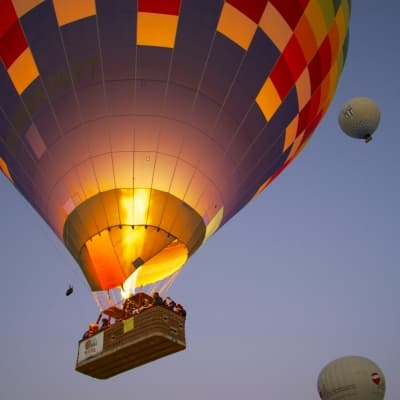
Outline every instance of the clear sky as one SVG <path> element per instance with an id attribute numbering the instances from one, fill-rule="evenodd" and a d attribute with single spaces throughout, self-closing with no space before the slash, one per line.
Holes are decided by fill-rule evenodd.
<path id="1" fill-rule="evenodd" d="M 384 372 L 387 380 L 387 400 L 400 399 L 400 267 L 399 262 L 400 234 L 400 165 L 397 152 L 400 147 L 400 136 L 398 126 L 400 82 L 399 24 L 400 6 L 397 1 L 353 0 L 349 56 L 336 95 L 330 109 L 304 151 L 267 190 L 238 214 L 192 257 L 169 294 L 187 307 L 187 350 L 105 381 L 95 380 L 74 371 L 78 341 L 89 322 L 97 317 L 97 309 L 78 267 L 47 226 L 2 175 L 0 179 L 1 322 L 0 335 L 0 399 L 5 400 L 51 400 L 161 397 L 168 400 L 201 399 L 241 400 L 245 398 L 318 400 L 316 381 L 321 368 L 332 359 L 349 354 L 366 356 L 377 362 Z M 356 96 L 369 96 L 381 106 L 381 124 L 372 142 L 368 144 L 349 138 L 340 132 L 337 123 L 337 111 L 347 99 Z M 75 286 L 74 294 L 66 298 L 65 291 L 70 282 Z"/>

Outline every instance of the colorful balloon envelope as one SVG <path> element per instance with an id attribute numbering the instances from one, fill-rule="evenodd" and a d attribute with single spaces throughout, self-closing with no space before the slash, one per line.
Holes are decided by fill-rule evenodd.
<path id="1" fill-rule="evenodd" d="M 347 52 L 350 0 L 119 0 L 115 2 L 107 0 L 0 0 L 0 168 L 63 242 L 79 265 L 93 292 L 111 291 L 122 286 L 126 292 L 175 276 L 193 253 L 213 234 L 271 182 L 301 151 L 325 113 L 333 97 Z"/>

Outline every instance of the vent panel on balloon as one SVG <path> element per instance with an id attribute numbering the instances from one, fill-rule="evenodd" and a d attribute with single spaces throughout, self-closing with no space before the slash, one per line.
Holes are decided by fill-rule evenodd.
<path id="1" fill-rule="evenodd" d="M 128 370 L 177 352 L 186 349 L 185 332 L 185 319 L 176 313 L 161 306 L 153 306 L 153 307 L 131 318 L 117 322 L 110 327 L 89 338 L 80 341 L 76 366 L 76 370 L 82 373 L 98 379 L 107 379 Z"/>

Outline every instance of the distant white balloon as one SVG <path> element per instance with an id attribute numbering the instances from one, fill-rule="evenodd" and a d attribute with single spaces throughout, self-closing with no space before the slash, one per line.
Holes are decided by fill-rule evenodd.
<path id="1" fill-rule="evenodd" d="M 366 97 L 357 97 L 349 100 L 343 105 L 339 113 L 338 119 L 340 127 L 345 133 L 351 137 L 359 139 L 364 139 L 367 143 L 372 139 L 372 135 L 378 126 L 380 121 L 380 111 L 378 105 L 370 99 Z"/>
<path id="2" fill-rule="evenodd" d="M 386 388 L 384 375 L 381 369 L 372 361 L 367 358 L 358 356 L 346 356 L 335 360 L 326 365 L 319 374 L 318 381 L 318 390 L 321 400 L 383 400 Z"/>

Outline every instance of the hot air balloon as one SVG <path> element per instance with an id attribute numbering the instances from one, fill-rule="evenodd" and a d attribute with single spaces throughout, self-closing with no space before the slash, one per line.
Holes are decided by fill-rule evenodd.
<path id="1" fill-rule="evenodd" d="M 1 0 L 0 27 L 0 168 L 10 181 L 44 219 L 67 248 L 80 267 L 102 312 L 119 314 L 123 299 L 155 287 L 161 291 L 168 288 L 188 259 L 225 223 L 272 182 L 306 145 L 332 100 L 347 53 L 350 0 L 291 0 L 228 0 L 82 0 L 78 1 L 60 0 Z M 100 357 L 104 348 L 111 345 L 98 336 L 95 354 L 88 342 L 89 354 Z M 182 320 L 167 330 L 172 343 L 176 342 L 175 330 L 183 329 Z"/>
<path id="2" fill-rule="evenodd" d="M 340 110 L 338 118 L 339 124 L 344 133 L 353 138 L 362 139 L 367 143 L 372 140 L 372 135 L 378 127 L 380 120 L 380 111 L 378 105 L 372 100 L 366 97 L 357 97 L 351 99 L 344 104 Z"/>
<path id="3" fill-rule="evenodd" d="M 332 361 L 323 368 L 318 377 L 318 390 L 322 400 L 335 400 L 340 399 L 344 400 L 348 399 L 357 400 L 383 400 L 385 393 L 385 379 L 382 371 L 377 364 L 367 358 L 359 356 L 345 356 Z"/>

